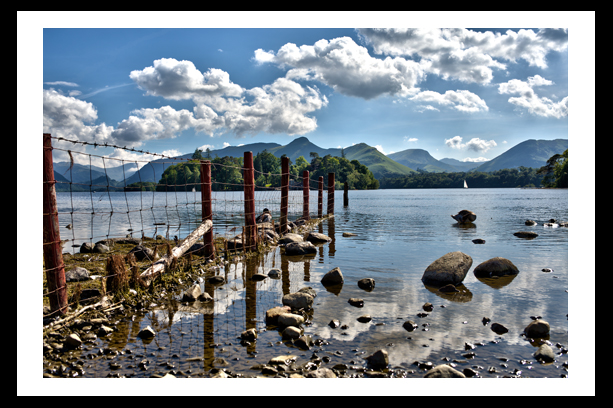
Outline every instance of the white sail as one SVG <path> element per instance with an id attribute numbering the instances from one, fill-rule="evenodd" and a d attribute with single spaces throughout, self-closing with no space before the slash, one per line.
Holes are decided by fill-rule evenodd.
<path id="1" fill-rule="evenodd" d="M 464 188 L 468 188 L 466 181 L 465 179 L 464 182 Z"/>

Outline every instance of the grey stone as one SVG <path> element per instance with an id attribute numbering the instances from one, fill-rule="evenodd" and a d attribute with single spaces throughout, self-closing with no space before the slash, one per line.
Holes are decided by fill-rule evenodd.
<path id="1" fill-rule="evenodd" d="M 154 337 L 155 337 L 156 333 L 151 327 L 152 326 L 147 326 L 146 328 L 141 330 L 138 334 L 137 336 L 142 339 L 150 339 Z"/>
<path id="2" fill-rule="evenodd" d="M 368 291 L 372 291 L 375 287 L 375 283 L 374 279 L 370 278 L 363 278 L 358 281 L 358 287 L 364 290 Z"/>
<path id="3" fill-rule="evenodd" d="M 339 267 L 336 267 L 328 272 L 322 277 L 321 282 L 324 285 L 334 285 L 339 284 L 344 282 L 343 274 L 342 273 Z"/>
<path id="4" fill-rule="evenodd" d="M 308 242 L 296 242 L 288 243 L 285 247 L 285 255 L 291 256 L 298 255 L 302 255 L 317 254 L 317 248 L 312 243 L 307 241 Z"/>
<path id="5" fill-rule="evenodd" d="M 472 265 L 472 259 L 470 256 L 459 251 L 448 253 L 429 264 L 422 277 L 422 282 L 427 285 L 442 286 L 449 284 L 458 285 L 463 281 L 468 271 Z"/>
<path id="6" fill-rule="evenodd" d="M 518 269 L 510 260 L 500 257 L 495 257 L 483 262 L 473 269 L 474 276 L 479 278 L 496 277 L 504 276 L 509 275 L 515 275 L 519 273 Z"/>
<path id="7" fill-rule="evenodd" d="M 307 241 L 315 243 L 320 243 L 332 241 L 330 237 L 323 234 L 314 232 L 310 232 L 307 237 Z"/>
<path id="8" fill-rule="evenodd" d="M 296 314 L 288 313 L 283 313 L 278 316 L 278 325 L 281 326 L 299 326 L 304 323 L 304 318 L 301 316 Z"/>
<path id="9" fill-rule="evenodd" d="M 198 298 L 202 293 L 202 291 L 200 285 L 196 284 L 194 284 L 194 285 L 185 291 L 183 295 L 182 301 L 185 302 L 192 302 L 198 299 Z"/>
<path id="10" fill-rule="evenodd" d="M 386 368 L 389 363 L 389 359 L 387 351 L 380 349 L 371 355 L 365 358 L 370 366 L 374 368 Z"/>
<path id="11" fill-rule="evenodd" d="M 513 235 L 519 238 L 523 238 L 532 239 L 538 237 L 538 234 L 534 232 L 528 231 L 520 231 L 513 234 Z"/>
<path id="12" fill-rule="evenodd" d="M 66 271 L 65 275 L 66 279 L 67 282 L 71 282 L 86 281 L 91 279 L 90 276 L 90 272 L 86 269 L 78 266 Z"/>
<path id="13" fill-rule="evenodd" d="M 555 361 L 555 355 L 552 349 L 549 345 L 545 344 L 542 344 L 537 350 L 534 354 L 535 358 L 543 363 L 549 363 Z"/>
<path id="14" fill-rule="evenodd" d="M 529 323 L 527 327 L 523 330 L 527 338 L 542 338 L 548 336 L 550 331 L 550 327 L 549 323 L 541 319 L 537 319 Z"/>
<path id="15" fill-rule="evenodd" d="M 461 372 L 445 364 L 440 364 L 442 365 L 435 366 L 424 375 L 424 378 L 466 378 L 466 376 Z"/>
<path id="16" fill-rule="evenodd" d="M 307 293 L 301 292 L 291 293 L 283 296 L 282 301 L 282 305 L 289 306 L 293 309 L 304 309 L 311 308 L 313 303 L 313 297 Z"/>

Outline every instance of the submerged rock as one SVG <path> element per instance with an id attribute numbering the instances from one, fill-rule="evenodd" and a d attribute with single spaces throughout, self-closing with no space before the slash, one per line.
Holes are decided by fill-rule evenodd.
<path id="1" fill-rule="evenodd" d="M 513 234 L 513 235 L 519 238 L 520 238 L 532 239 L 538 237 L 538 234 L 534 232 L 528 231 L 520 231 Z"/>
<path id="2" fill-rule="evenodd" d="M 449 284 L 458 285 L 463 281 L 468 271 L 472 265 L 472 259 L 470 256 L 459 251 L 448 253 L 436 260 L 427 267 L 422 277 L 422 282 L 427 285 L 438 286 L 443 286 Z"/>
<path id="3" fill-rule="evenodd" d="M 152 326 L 147 326 L 146 328 L 141 330 L 138 334 L 137 336 L 142 339 L 148 339 L 153 338 L 156 334 L 156 332 L 150 327 Z"/>

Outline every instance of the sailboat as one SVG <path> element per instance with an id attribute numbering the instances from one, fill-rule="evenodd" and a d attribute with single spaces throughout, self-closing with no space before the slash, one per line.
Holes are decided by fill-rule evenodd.
<path id="1" fill-rule="evenodd" d="M 465 179 L 464 182 L 464 188 L 468 188 L 466 181 Z"/>

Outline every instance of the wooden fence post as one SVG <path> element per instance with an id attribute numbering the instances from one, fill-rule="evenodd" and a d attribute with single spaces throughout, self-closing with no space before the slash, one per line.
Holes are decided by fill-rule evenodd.
<path id="1" fill-rule="evenodd" d="M 200 164 L 201 198 L 202 214 L 202 220 L 212 220 L 212 194 L 211 171 L 211 162 L 207 160 L 208 161 L 201 161 Z M 213 239 L 213 228 L 211 228 L 203 235 L 204 247 L 204 254 L 207 259 L 215 260 L 215 249 Z"/>
<path id="2" fill-rule="evenodd" d="M 322 218 L 323 202 L 323 176 L 319 176 L 318 183 L 318 218 Z"/>
<path id="3" fill-rule="evenodd" d="M 244 201 L 245 215 L 246 237 L 246 245 L 243 241 L 243 246 L 252 249 L 252 246 L 255 246 L 257 229 L 256 231 L 255 200 L 255 194 L 254 173 L 253 156 L 252 152 L 250 151 L 244 153 L 244 170 L 243 174 L 244 186 Z"/>
<path id="4" fill-rule="evenodd" d="M 309 220 L 309 171 L 304 169 L 303 174 L 303 214 L 302 218 L 305 220 Z"/>
<path id="5" fill-rule="evenodd" d="M 282 160 L 282 176 L 281 197 L 280 220 L 280 226 L 279 233 L 282 235 L 287 232 L 287 220 L 288 206 L 289 184 L 289 157 L 283 155 Z"/>
<path id="6" fill-rule="evenodd" d="M 348 206 L 349 199 L 348 196 L 348 182 L 344 182 L 344 191 L 343 202 L 345 207 Z"/>
<path id="7" fill-rule="evenodd" d="M 327 210 L 327 214 L 329 215 L 334 214 L 334 202 L 335 180 L 335 173 L 329 173 L 328 176 L 328 191 Z"/>
<path id="8" fill-rule="evenodd" d="M 52 313 L 66 314 L 67 310 L 67 296 L 65 270 L 60 242 L 60 236 L 53 165 L 52 152 L 51 135 L 43 133 L 43 252 L 50 307 Z"/>

